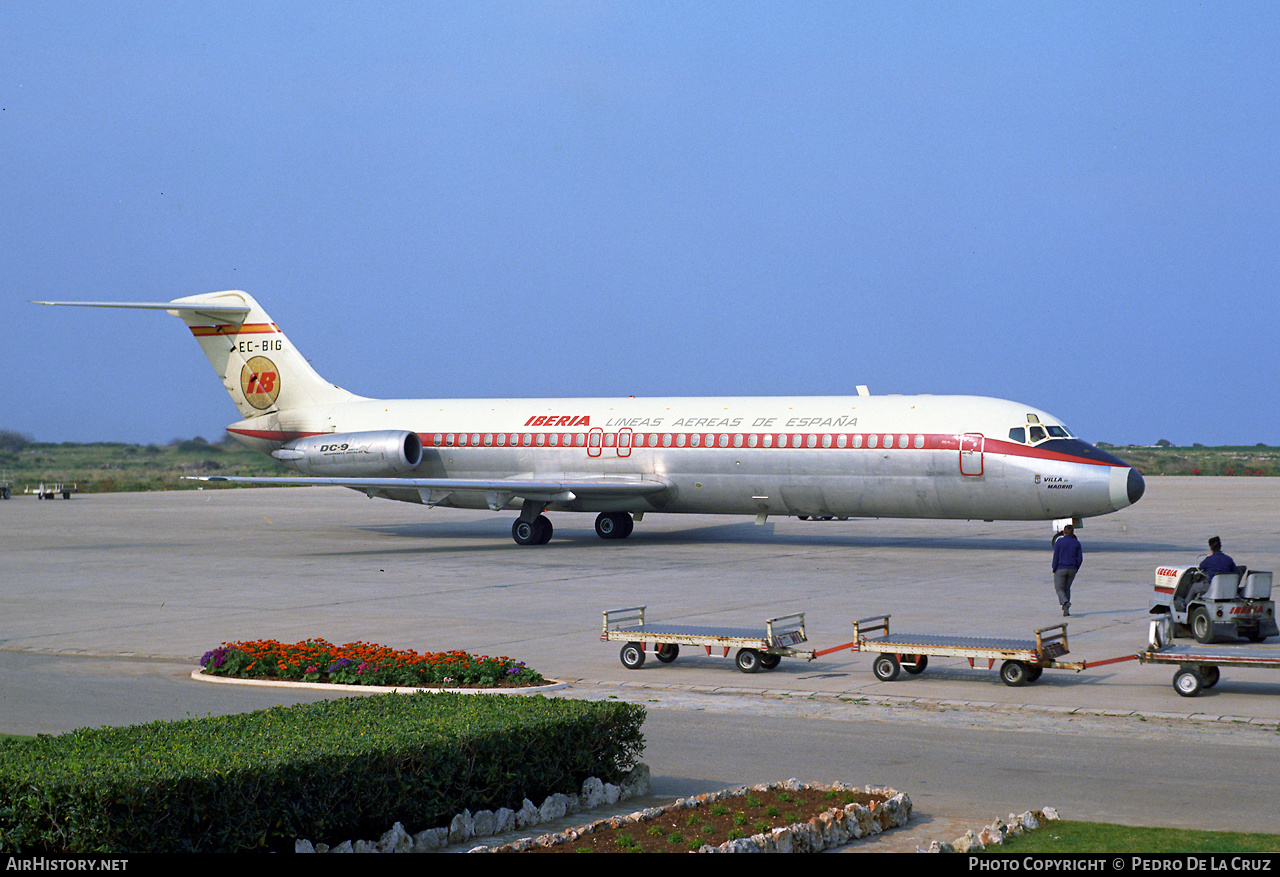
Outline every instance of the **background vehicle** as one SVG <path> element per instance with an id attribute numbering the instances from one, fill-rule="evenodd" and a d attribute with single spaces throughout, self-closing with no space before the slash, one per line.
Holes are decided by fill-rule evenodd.
<path id="1" fill-rule="evenodd" d="M 1158 567 L 1155 572 L 1154 594 L 1148 608 L 1151 614 L 1169 614 L 1174 624 L 1174 635 L 1193 636 L 1199 643 L 1210 643 L 1222 638 L 1243 637 L 1255 642 L 1280 634 L 1275 617 L 1275 604 L 1271 599 L 1272 573 L 1268 571 L 1249 571 L 1243 568 L 1241 574 L 1218 573 L 1210 580 L 1199 567 Z"/>

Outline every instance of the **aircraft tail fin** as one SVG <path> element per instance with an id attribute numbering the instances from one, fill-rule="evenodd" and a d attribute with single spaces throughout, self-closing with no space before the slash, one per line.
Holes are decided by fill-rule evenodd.
<path id="1" fill-rule="evenodd" d="M 181 319 L 188 326 L 244 418 L 321 404 L 348 401 L 360 398 L 330 383 L 319 376 L 254 299 L 243 291 L 232 290 L 185 297 L 169 302 L 145 303 L 77 302 L 36 302 L 40 304 L 163 310 Z"/>

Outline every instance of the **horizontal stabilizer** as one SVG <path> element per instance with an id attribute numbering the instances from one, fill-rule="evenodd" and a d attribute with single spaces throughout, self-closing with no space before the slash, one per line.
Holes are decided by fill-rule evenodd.
<path id="1" fill-rule="evenodd" d="M 59 301 L 32 301 L 36 304 L 54 306 L 94 307 L 159 310 L 178 312 L 194 312 L 210 314 L 237 315 L 249 314 L 250 306 L 243 304 L 179 302 L 81 302 Z"/>

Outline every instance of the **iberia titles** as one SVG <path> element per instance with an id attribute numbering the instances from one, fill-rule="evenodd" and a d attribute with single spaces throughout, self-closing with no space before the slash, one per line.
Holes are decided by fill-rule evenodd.
<path id="1" fill-rule="evenodd" d="M 544 427 L 563 427 L 590 426 L 589 415 L 583 415 L 578 416 L 572 415 L 558 416 L 554 415 L 541 415 L 530 417 L 523 426 Z"/>

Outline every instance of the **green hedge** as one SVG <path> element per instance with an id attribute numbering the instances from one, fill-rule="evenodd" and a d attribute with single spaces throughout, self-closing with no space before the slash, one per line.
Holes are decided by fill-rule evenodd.
<path id="1" fill-rule="evenodd" d="M 642 706 L 531 697 L 467 696 L 448 693 L 354 697 L 237 715 L 117 728 L 83 729 L 59 736 L 0 745 L 0 849 L 11 852 L 48 853 L 291 850 L 295 838 L 332 842 L 358 837 L 377 837 L 397 820 L 410 832 L 443 825 L 462 809 L 519 808 L 525 796 L 538 802 L 552 792 L 576 793 L 589 775 L 616 783 L 634 766 L 643 749 Z"/>

